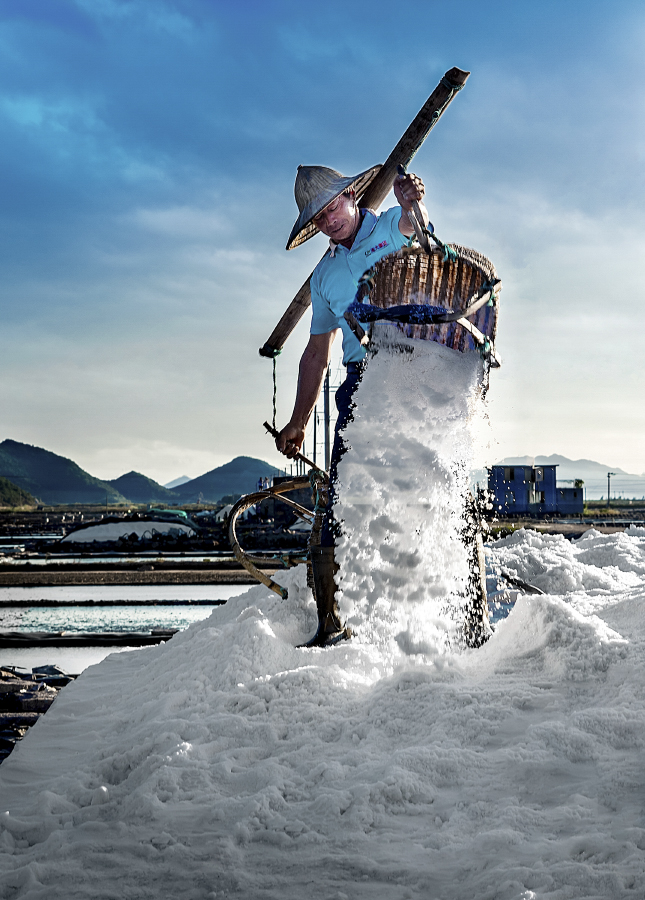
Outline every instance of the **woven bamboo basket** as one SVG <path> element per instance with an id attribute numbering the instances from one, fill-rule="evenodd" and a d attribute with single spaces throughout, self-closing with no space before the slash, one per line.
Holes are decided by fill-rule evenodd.
<path id="1" fill-rule="evenodd" d="M 444 253 L 438 249 L 429 255 L 418 245 L 402 249 L 382 259 L 374 267 L 375 275 L 368 303 L 383 308 L 413 304 L 438 306 L 453 310 L 465 309 L 480 290 L 488 283 L 497 281 L 497 273 L 491 261 L 477 251 L 451 243 L 449 247 L 457 253 L 457 259 L 444 259 Z M 397 323 L 396 327 L 408 338 L 434 341 L 461 352 L 472 350 L 478 346 L 468 330 L 456 321 L 442 324 L 411 324 Z M 467 319 L 491 341 L 495 340 L 499 305 L 499 288 L 495 288 L 491 305 L 484 305 Z"/>

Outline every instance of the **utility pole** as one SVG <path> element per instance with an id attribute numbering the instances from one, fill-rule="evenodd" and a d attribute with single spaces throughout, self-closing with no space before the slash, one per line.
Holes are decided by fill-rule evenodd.
<path id="1" fill-rule="evenodd" d="M 328 365 L 325 377 L 323 390 L 324 402 L 324 424 L 325 446 L 325 470 L 329 472 L 330 464 L 330 374 L 331 366 Z"/>
<path id="2" fill-rule="evenodd" d="M 610 505 L 610 480 L 611 476 L 617 474 L 613 472 L 608 472 L 607 474 L 608 486 L 607 507 L 608 509 Z"/>

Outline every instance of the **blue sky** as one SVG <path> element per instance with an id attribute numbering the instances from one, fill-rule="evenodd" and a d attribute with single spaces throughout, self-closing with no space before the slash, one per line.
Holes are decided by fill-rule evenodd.
<path id="1" fill-rule="evenodd" d="M 242 453 L 279 461 L 260 424 L 271 414 L 271 365 L 256 352 L 326 247 L 322 236 L 287 254 L 283 248 L 297 213 L 292 185 L 298 163 L 330 165 L 350 175 L 383 160 L 444 72 L 455 64 L 473 74 L 418 155 L 412 167 L 426 180 L 428 209 L 440 237 L 480 249 L 494 261 L 504 285 L 498 346 L 505 366 L 492 376 L 489 412 L 492 438 L 488 462 L 507 455 L 553 453 L 597 459 L 632 472 L 645 472 L 643 380 L 644 128 L 645 8 L 637 2 L 426 2 L 414 6 L 352 1 L 314 5 L 278 0 L 228 3 L 203 0 L 4 0 L 0 5 L 0 83 L 2 394 L 1 435 L 52 449 L 106 479 L 135 468 L 162 482 L 182 474 L 195 476 Z M 297 361 L 308 337 L 303 321 L 278 360 L 278 419 L 286 422 L 293 398 Z"/>

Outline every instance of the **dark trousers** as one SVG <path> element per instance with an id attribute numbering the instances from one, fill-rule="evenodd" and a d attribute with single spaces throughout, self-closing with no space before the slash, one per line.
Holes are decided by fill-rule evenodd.
<path id="1" fill-rule="evenodd" d="M 353 396 L 356 391 L 361 380 L 365 362 L 347 364 L 347 377 L 336 392 L 335 400 L 338 412 L 332 454 L 330 464 L 330 482 L 329 499 L 321 531 L 321 546 L 333 547 L 336 539 L 340 533 L 340 525 L 334 518 L 333 507 L 336 497 L 337 468 L 341 459 L 348 449 L 343 437 L 343 433 L 349 422 L 353 420 L 353 410 L 356 406 L 353 402 Z"/>

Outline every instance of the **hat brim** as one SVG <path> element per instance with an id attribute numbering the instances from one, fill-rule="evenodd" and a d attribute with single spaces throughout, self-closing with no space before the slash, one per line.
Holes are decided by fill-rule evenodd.
<path id="1" fill-rule="evenodd" d="M 353 189 L 358 199 L 362 195 L 383 166 L 379 164 L 363 172 L 353 178 L 349 177 L 339 182 L 340 189 L 336 192 L 313 203 L 308 204 L 301 212 L 293 228 L 286 246 L 287 251 L 300 245 L 315 235 L 319 230 L 312 220 L 335 199 L 349 189 Z"/>

